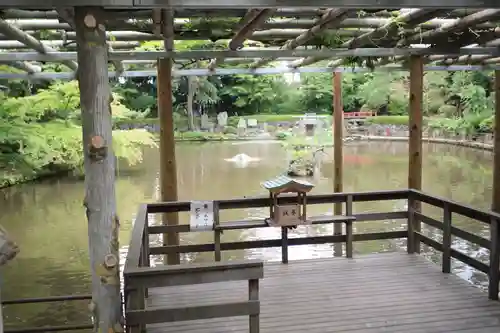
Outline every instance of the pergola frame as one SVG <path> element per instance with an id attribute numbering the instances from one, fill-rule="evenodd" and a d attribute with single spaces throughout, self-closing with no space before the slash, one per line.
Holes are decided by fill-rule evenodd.
<path id="1" fill-rule="evenodd" d="M 119 332 L 122 324 L 117 240 L 119 223 L 116 213 L 114 181 L 115 165 L 112 149 L 109 78 L 119 76 L 133 77 L 158 75 L 158 105 L 160 120 L 160 183 L 162 201 L 177 201 L 177 185 L 173 120 L 172 76 L 251 74 L 262 74 L 332 72 L 334 127 L 334 191 L 343 191 L 342 127 L 343 118 L 341 72 L 378 70 L 410 70 L 409 161 L 408 188 L 420 190 L 422 186 L 422 107 L 424 70 L 495 70 L 496 113 L 500 115 L 500 28 L 500 0 L 310 0 L 306 2 L 297 0 L 83 0 L 4 0 L 0 3 L 5 9 L 0 17 L 0 62 L 24 70 L 26 74 L 0 73 L 2 79 L 71 79 L 75 77 L 79 80 L 81 100 L 86 191 L 84 204 L 89 222 L 89 241 L 92 270 L 93 299 L 90 307 L 96 327 L 94 331 Z M 226 50 L 202 50 L 174 51 L 174 39 L 231 39 Z M 232 26 L 223 28 L 220 35 L 174 19 L 205 19 L 214 17 L 238 18 Z M 500 212 L 500 135 L 495 135 L 494 158 L 493 211 Z M 41 72 L 35 61 L 62 62 L 69 70 L 61 73 Z M 161 40 L 165 43 L 160 51 L 135 51 L 142 41 Z M 156 61 L 156 68 L 134 71 L 126 68 L 131 61 Z M 180 69 L 174 65 L 174 59 L 195 59 L 200 68 Z M 295 59 L 287 68 L 259 67 L 280 58 Z M 229 65 L 240 58 L 252 58 L 252 62 L 244 68 L 218 68 L 223 65 Z M 272 45 L 279 48 L 241 48 L 245 40 L 261 45 Z M 178 223 L 176 213 L 168 213 L 163 222 L 170 225 Z M 336 57 L 324 67 L 307 67 L 307 65 Z M 178 244 L 178 235 L 171 233 L 165 243 L 172 245 Z M 346 66 L 345 58 L 359 58 L 358 66 Z M 179 263 L 179 255 L 173 254 L 168 257 L 168 264 Z M 410 199 L 409 210 L 417 211 L 421 208 Z M 41 30 L 49 36 L 42 40 L 34 36 Z M 490 298 L 498 299 L 498 286 L 491 291 Z M 500 131 L 500 117 L 495 118 L 495 131 Z M 492 221 L 492 232 L 498 232 L 497 221 Z M 67 51 L 71 44 L 76 45 L 77 52 Z M 109 72 L 109 61 L 113 63 L 116 72 Z M 332 33 L 336 38 L 335 43 L 327 42 Z M 341 234 L 339 223 L 334 229 L 334 234 Z M 342 214 L 341 207 L 335 206 L 335 213 Z M 393 8 L 413 8 L 396 12 Z M 65 46 L 65 51 L 57 50 L 55 46 Z M 360 12 L 367 13 L 367 17 L 360 17 Z M 491 249 L 491 253 L 498 253 L 499 249 Z M 28 48 L 37 52 L 26 52 Z"/>
<path id="2" fill-rule="evenodd" d="M 500 62 L 500 8 L 499 4 L 492 4 L 489 9 L 481 9 L 495 1 L 457 0 L 451 2 L 437 1 L 404 1 L 386 9 L 382 8 L 383 2 L 391 3 L 396 1 L 360 1 L 340 7 L 333 7 L 338 1 L 318 1 L 326 7 L 316 7 L 316 1 L 298 5 L 299 1 L 280 1 L 286 8 L 275 6 L 276 1 L 264 0 L 254 2 L 264 7 L 247 9 L 253 2 L 244 6 L 217 0 L 199 6 L 196 1 L 124 0 L 93 1 L 87 3 L 102 5 L 109 49 L 108 60 L 113 63 L 117 75 L 130 76 L 130 64 L 124 62 L 134 60 L 154 60 L 165 57 L 180 60 L 199 60 L 198 65 L 213 72 L 231 74 L 229 65 L 237 62 L 236 58 L 253 59 L 247 67 L 258 73 L 268 73 L 265 65 L 282 57 L 290 58 L 289 68 L 306 67 L 321 60 L 335 59 L 317 67 L 325 66 L 334 68 L 371 66 L 382 67 L 403 62 L 403 69 L 407 67 L 405 61 L 411 55 L 425 55 L 424 62 L 431 66 L 466 65 L 491 66 Z M 53 0 L 41 5 L 35 1 L 23 0 L 15 3 L 17 10 L 7 1 L 2 2 L 4 10 L 0 17 L 0 62 L 25 71 L 27 75 L 14 76 L 0 72 L 0 78 L 42 79 L 47 80 L 61 78 L 61 73 L 40 75 L 41 69 L 37 62 L 60 62 L 69 70 L 76 71 L 76 53 L 70 50 L 76 46 L 76 35 L 71 2 Z M 163 23 L 162 9 L 170 8 L 174 19 L 172 40 L 228 40 L 228 50 L 142 51 L 136 49 L 144 42 L 163 40 L 164 36 L 158 28 Z M 209 20 L 225 20 L 224 27 L 215 32 L 218 22 Z M 244 41 L 261 47 L 243 47 Z M 389 66 L 388 70 L 400 70 L 397 66 Z M 195 76 L 201 72 L 181 72 Z M 354 59 L 358 62 L 353 65 L 348 63 Z M 457 9 L 460 4 L 468 9 Z M 233 73 L 239 74 L 240 66 Z M 231 17 L 234 23 L 226 23 Z M 72 76 L 64 73 L 64 79 Z"/>
<path id="3" fill-rule="evenodd" d="M 220 0 L 199 1 L 197 0 L 83 0 L 51 0 L 41 3 L 36 0 L 3 0 L 1 5 L 19 8 L 27 7 L 36 8 L 50 8 L 60 6 L 100 6 L 121 8 L 125 7 L 134 8 L 163 8 L 167 6 L 174 8 L 216 9 L 229 8 L 253 8 L 257 7 L 264 8 L 295 7 L 303 8 L 312 7 L 333 7 L 356 8 L 392 8 L 396 7 L 403 8 L 459 8 L 463 7 L 472 8 L 500 8 L 499 3 L 495 0 L 351 0 L 348 2 L 341 0 L 309 0 L 306 2 L 299 0 L 238 0 L 234 1 Z"/>

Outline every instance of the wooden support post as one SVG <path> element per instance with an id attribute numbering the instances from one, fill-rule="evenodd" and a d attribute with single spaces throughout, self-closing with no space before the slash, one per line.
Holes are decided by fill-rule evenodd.
<path id="1" fill-rule="evenodd" d="M 334 192 L 343 192 L 343 117 L 342 94 L 342 74 L 336 71 L 333 75 L 333 100 L 334 104 L 333 117 L 334 151 Z M 338 257 L 342 256 L 342 243 L 334 243 L 334 256 Z M 334 215 L 342 215 L 342 203 L 336 203 L 334 206 Z M 334 235 L 342 235 L 342 224 L 336 223 L 334 225 Z"/>
<path id="2" fill-rule="evenodd" d="M 222 261 L 221 260 L 221 236 L 222 232 L 219 228 L 220 224 L 219 207 L 219 202 L 214 202 L 214 254 L 214 258 L 216 262 Z"/>
<path id="3" fill-rule="evenodd" d="M 249 281 L 248 279 L 249 293 L 249 301 L 258 301 L 259 299 L 259 279 L 250 279 Z M 258 314 L 256 315 L 250 315 L 249 318 L 249 333 L 259 333 L 260 331 L 260 315 Z"/>
<path id="4" fill-rule="evenodd" d="M 288 264 L 288 228 L 286 227 L 282 227 L 281 230 L 281 235 L 282 247 L 281 251 L 282 257 L 282 263 L 286 264 L 287 262 Z"/>
<path id="5" fill-rule="evenodd" d="M 346 257 L 348 258 L 352 258 L 353 256 L 353 223 L 352 221 L 348 221 L 347 223 L 346 221 Z M 353 199 L 352 195 L 348 195 L 347 197 L 346 204 L 346 216 L 352 216 L 353 204 Z"/>
<path id="6" fill-rule="evenodd" d="M 140 261 L 140 266 L 143 267 L 150 267 L 150 257 L 149 253 L 150 251 L 149 240 L 148 215 L 146 212 L 145 219 L 146 219 L 144 227 L 143 235 L 141 252 Z M 144 287 L 143 294 L 144 292 L 144 297 L 147 298 L 148 296 L 148 289 Z"/>
<path id="7" fill-rule="evenodd" d="M 490 261 L 489 278 L 488 293 L 489 299 L 494 300 L 499 300 L 500 266 L 500 221 L 495 218 L 491 219 L 490 232 L 491 247 L 490 254 Z"/>
<path id="8" fill-rule="evenodd" d="M 410 56 L 410 98 L 409 102 L 410 106 L 409 121 L 409 155 L 408 188 L 422 190 L 422 129 L 423 115 L 422 111 L 423 89 L 423 60 L 421 56 Z M 417 201 L 410 201 L 414 207 L 408 207 L 410 214 L 421 211 L 421 204 Z M 420 254 L 420 241 L 418 236 L 414 234 L 414 251 Z M 421 221 L 416 219 L 412 219 L 414 224 L 414 232 L 421 232 Z"/>
<path id="9" fill-rule="evenodd" d="M 415 235 L 414 231 L 415 223 L 414 221 L 416 217 L 413 212 L 413 208 L 415 205 L 415 200 L 414 200 L 411 195 L 408 199 L 408 210 L 407 231 L 407 254 L 411 254 L 415 253 Z"/>
<path id="10" fill-rule="evenodd" d="M 157 64 L 158 76 L 157 88 L 158 102 L 158 110 L 160 126 L 160 179 L 161 201 L 175 201 L 178 199 L 177 194 L 177 173 L 175 153 L 175 148 L 172 91 L 172 59 L 159 59 Z M 164 245 L 179 245 L 179 233 L 171 232 L 164 236 Z M 178 225 L 178 213 L 163 214 L 163 224 L 170 225 Z M 179 253 L 172 253 L 167 255 L 167 263 L 171 265 L 180 263 Z"/>
<path id="11" fill-rule="evenodd" d="M 448 203 L 445 203 L 443 209 L 443 239 L 442 243 L 443 247 L 442 262 L 442 273 L 451 273 L 451 240 L 452 236 L 451 232 L 452 222 L 452 213 Z"/>
<path id="12" fill-rule="evenodd" d="M 145 310 L 145 304 L 144 294 L 142 293 L 142 289 L 133 289 L 128 292 L 128 307 L 127 311 L 130 310 Z M 134 325 L 132 326 L 127 326 L 127 333 L 142 333 L 147 331 L 145 325 Z"/>
<path id="13" fill-rule="evenodd" d="M 493 184 L 492 211 L 500 214 L 500 71 L 496 70 L 495 73 L 495 119 L 494 146 L 493 151 L 494 155 L 493 174 Z M 491 241 L 490 258 L 489 289 L 488 291 L 490 300 L 499 300 L 499 288 L 500 278 L 499 274 L 500 264 L 500 221 L 497 219 L 491 219 L 490 234 Z"/>
<path id="14" fill-rule="evenodd" d="M 114 332 L 122 328 L 121 297 L 120 290 L 118 240 L 119 223 L 116 213 L 115 186 L 115 160 L 112 144 L 112 121 L 110 103 L 110 91 L 108 73 L 108 48 L 106 42 L 105 19 L 104 11 L 96 7 L 75 7 L 75 17 L 78 63 L 78 76 L 82 117 L 84 166 L 85 172 L 85 195 L 84 204 L 88 221 L 89 249 L 92 277 L 92 299 L 89 309 L 91 310 L 94 324 L 94 332 Z"/>

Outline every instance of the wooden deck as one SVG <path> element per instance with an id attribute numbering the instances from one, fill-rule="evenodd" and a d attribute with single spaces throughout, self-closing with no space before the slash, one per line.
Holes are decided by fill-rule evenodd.
<path id="1" fill-rule="evenodd" d="M 315 333 L 338 332 L 445 332 L 476 333 L 500 332 L 500 302 L 488 300 L 487 294 L 452 274 L 443 274 L 438 267 L 420 256 L 403 253 L 386 253 L 359 257 L 354 259 L 340 258 L 294 261 L 288 264 L 266 263 L 264 277 L 261 281 L 260 295 L 261 305 L 260 325 L 262 333 L 289 333 L 300 332 Z M 148 307 L 162 306 L 177 307 L 244 301 L 248 299 L 248 281 L 218 283 L 150 289 Z M 209 333 L 248 332 L 248 317 L 233 317 L 152 325 L 148 325 L 147 333 Z"/>

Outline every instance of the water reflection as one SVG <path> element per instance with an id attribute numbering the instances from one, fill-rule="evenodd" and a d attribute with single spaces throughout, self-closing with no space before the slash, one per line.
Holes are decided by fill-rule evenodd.
<path id="1" fill-rule="evenodd" d="M 69 294 L 88 293 L 90 281 L 88 271 L 87 230 L 82 203 L 84 190 L 82 181 L 63 179 L 47 181 L 0 190 L 0 224 L 6 227 L 21 247 L 21 253 L 3 272 L 2 298 L 6 299 Z M 286 170 L 287 153 L 278 143 L 260 142 L 181 144 L 177 147 L 179 194 L 180 200 L 201 200 L 259 196 L 265 194 L 259 183 Z M 424 190 L 481 208 L 488 208 L 491 202 L 492 166 L 492 153 L 452 146 L 429 144 L 424 147 Z M 407 144 L 400 142 L 351 143 L 344 148 L 344 191 L 368 191 L 386 189 L 402 189 L 406 187 L 408 167 Z M 156 200 L 158 189 L 158 170 L 159 158 L 157 150 L 146 150 L 145 163 L 133 169 L 122 165 L 117 183 L 118 210 L 121 221 L 121 253 L 125 254 L 131 228 L 131 223 L 139 203 Z M 5 312 L 7 323 L 19 326 L 39 326 L 45 323 L 87 322 L 87 304 L 83 302 L 65 304 L 8 306 Z M 223 241 L 280 238 L 279 229 L 267 228 L 226 232 L 222 237 Z M 325 156 L 321 172 L 315 180 L 316 186 L 312 193 L 330 193 L 333 189 L 333 151 L 329 150 Z M 331 256 L 332 245 L 293 246 L 289 250 L 289 260 Z M 398 250 L 406 241 L 387 241 L 357 242 L 354 247 L 355 254 Z M 406 221 L 380 221 L 354 224 L 354 232 L 359 233 L 406 229 Z M 256 257 L 271 260 L 281 260 L 280 248 L 226 252 L 222 259 Z M 354 212 L 378 212 L 404 209 L 405 200 L 381 202 L 355 203 Z M 227 210 L 221 213 L 221 221 L 266 217 L 267 209 L 252 209 Z M 453 225 L 488 238 L 488 226 L 454 215 Z M 453 237 L 453 247 L 487 263 L 488 253 L 474 245 Z M 332 225 L 301 227 L 290 233 L 289 237 L 295 237 L 333 234 Z M 484 276 L 454 261 L 452 266 L 461 276 L 477 284 L 485 283 Z M 189 244 L 206 243 L 214 241 L 211 233 L 193 233 L 184 235 L 183 242 Z M 242 168 L 226 161 L 239 154 L 244 154 L 261 160 Z M 310 215 L 332 214 L 334 205 L 317 205 L 308 209 Z M 187 261 L 213 261 L 213 254 L 195 254 L 184 256 Z M 424 213 L 441 220 L 441 210 L 424 205 Z M 439 231 L 426 227 L 424 232 L 439 241 L 442 236 Z M 441 255 L 422 246 L 428 256 L 439 263 Z M 181 223 L 188 223 L 187 214 L 180 214 Z"/>

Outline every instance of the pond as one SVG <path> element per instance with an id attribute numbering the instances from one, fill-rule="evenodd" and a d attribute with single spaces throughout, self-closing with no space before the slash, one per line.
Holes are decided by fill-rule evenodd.
<path id="1" fill-rule="evenodd" d="M 21 247 L 21 254 L 2 271 L 2 298 L 6 300 L 24 298 L 89 293 L 90 286 L 87 231 L 83 204 L 84 183 L 73 179 L 53 179 L 0 190 L 0 225 L 4 226 Z M 179 199 L 184 200 L 222 199 L 266 195 L 259 182 L 275 176 L 286 170 L 287 152 L 276 142 L 259 141 L 233 143 L 177 144 Z M 491 204 L 492 164 L 492 153 L 447 145 L 427 144 L 424 148 L 424 169 L 423 186 L 425 191 L 477 207 L 487 209 Z M 407 144 L 400 142 L 353 142 L 344 147 L 344 191 L 361 191 L 401 189 L 406 188 L 408 169 Z M 117 203 L 121 224 L 120 238 L 123 256 L 126 252 L 133 220 L 138 204 L 156 200 L 158 195 L 158 175 L 159 155 L 157 149 L 147 149 L 143 164 L 133 167 L 121 166 L 116 184 Z M 72 323 L 88 323 L 87 301 L 8 306 L 4 312 L 8 326 L 28 327 Z M 333 189 L 333 166 L 331 161 L 332 151 L 328 151 L 321 172 L 313 181 L 316 185 L 313 194 L 330 193 Z M 223 235 L 222 241 L 274 238 L 280 237 L 279 229 L 267 228 L 231 232 Z M 332 245 L 294 246 L 289 251 L 289 260 L 318 257 L 332 256 Z M 355 243 L 354 255 L 383 251 L 394 251 L 403 246 L 402 242 L 389 240 Z M 225 252 L 223 258 L 260 258 L 268 260 L 281 260 L 280 248 Z M 372 232 L 405 229 L 406 221 L 364 222 L 355 227 L 355 232 Z M 393 201 L 381 203 L 360 203 L 354 205 L 354 212 L 404 210 L 405 202 Z M 266 209 L 247 209 L 221 213 L 221 221 L 266 216 Z M 485 225 L 455 216 L 454 224 L 476 234 L 488 237 L 489 231 Z M 454 272 L 480 286 L 484 284 L 486 278 L 475 271 L 454 262 Z M 488 253 L 466 242 L 454 239 L 453 246 L 482 261 L 487 260 Z M 316 226 L 296 229 L 290 236 L 332 234 L 332 226 Z M 194 233 L 183 237 L 182 242 L 199 243 L 212 241 L 211 233 Z M 246 166 L 226 160 L 243 153 L 259 160 L 250 163 Z M 307 210 L 312 215 L 331 213 L 334 205 L 320 205 Z M 183 260 L 212 260 L 212 254 L 189 254 Z M 433 260 L 439 260 L 439 255 L 424 248 L 425 253 Z M 439 218 L 441 213 L 424 206 L 426 212 Z M 439 239 L 439 233 L 427 228 L 426 233 Z M 187 215 L 181 215 L 181 221 L 187 224 Z"/>

